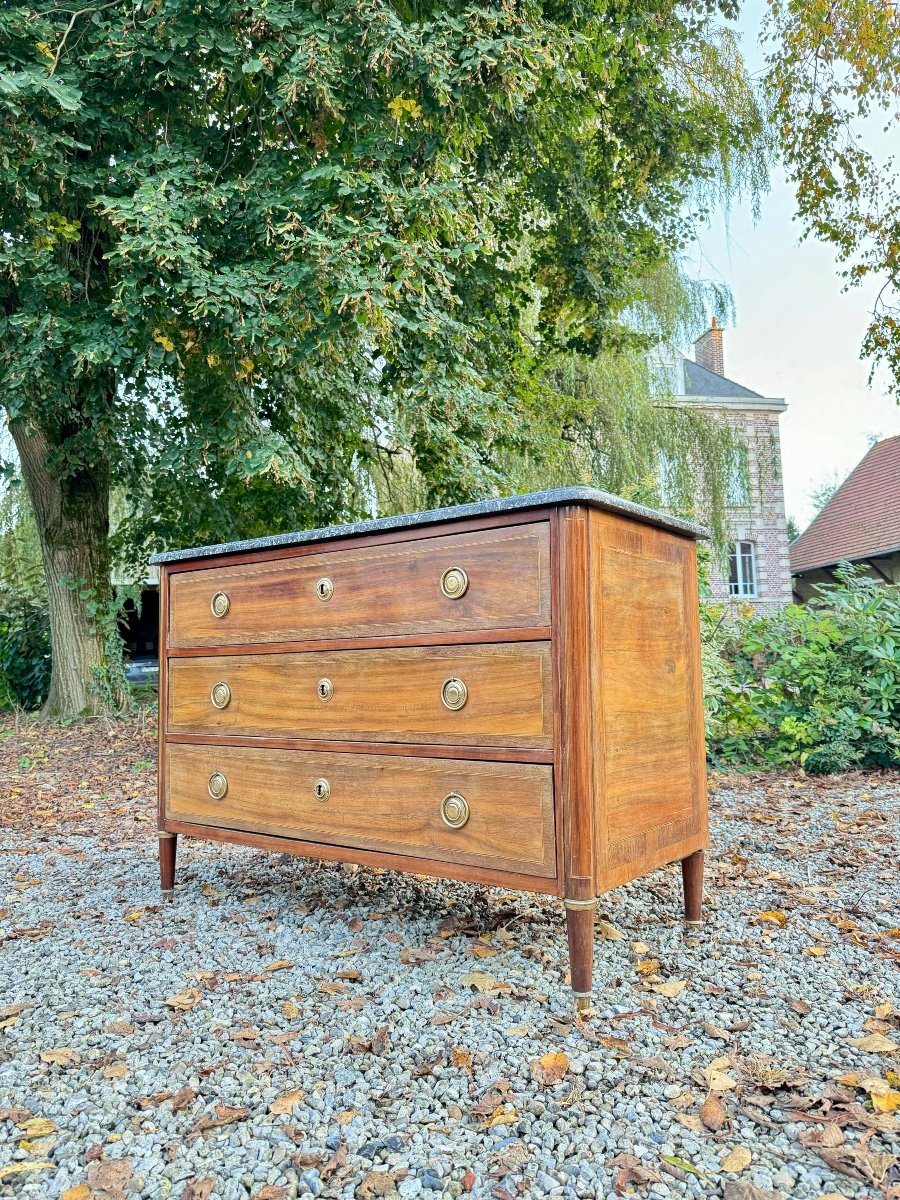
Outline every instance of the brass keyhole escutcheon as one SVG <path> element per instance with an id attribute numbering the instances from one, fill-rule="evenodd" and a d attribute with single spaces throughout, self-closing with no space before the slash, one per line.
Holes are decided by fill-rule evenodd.
<path id="1" fill-rule="evenodd" d="M 444 571 L 440 580 L 441 592 L 450 599 L 459 599 L 465 594 L 469 582 L 467 574 L 461 567 L 451 567 Z"/>
<path id="2" fill-rule="evenodd" d="M 334 584 L 330 578 L 324 577 L 318 580 L 315 586 L 316 594 L 320 601 L 326 602 L 331 599 L 334 593 Z"/>
<path id="3" fill-rule="evenodd" d="M 208 791 L 211 798 L 217 801 L 223 799 L 227 792 L 228 784 L 226 777 L 220 771 L 216 771 L 209 777 L 208 784 Z"/>
<path id="4" fill-rule="evenodd" d="M 231 691 L 229 685 L 223 681 L 215 683 L 211 691 L 211 701 L 214 707 L 218 709 L 224 709 L 229 705 L 231 698 Z"/>
<path id="5" fill-rule="evenodd" d="M 332 681 L 327 678 L 321 678 L 317 684 L 317 695 L 321 702 L 328 702 L 332 698 L 334 691 L 334 687 Z"/>
<path id="6" fill-rule="evenodd" d="M 451 792 L 443 798 L 440 808 L 440 814 L 443 821 L 448 827 L 455 829 L 461 828 L 467 823 L 470 813 L 468 802 L 463 795 L 457 792 Z"/>
<path id="7" fill-rule="evenodd" d="M 213 596 L 211 602 L 211 610 L 214 616 L 218 618 L 222 618 L 226 616 L 230 608 L 230 600 L 227 594 L 223 591 L 218 591 Z"/>
<path id="8" fill-rule="evenodd" d="M 468 695 L 468 688 L 460 678 L 452 677 L 443 682 L 441 693 L 441 700 L 445 707 L 455 711 L 463 708 L 467 701 Z"/>
<path id="9" fill-rule="evenodd" d="M 314 785 L 314 795 L 317 801 L 324 803 L 328 801 L 331 795 L 331 786 L 328 780 L 324 778 L 319 778 Z"/>

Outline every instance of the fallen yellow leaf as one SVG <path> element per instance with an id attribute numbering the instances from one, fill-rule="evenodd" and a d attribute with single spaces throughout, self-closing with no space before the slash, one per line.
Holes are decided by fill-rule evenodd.
<path id="1" fill-rule="evenodd" d="M 720 1163 L 721 1170 L 728 1172 L 737 1173 L 746 1169 L 750 1164 L 752 1160 L 752 1156 L 750 1151 L 745 1147 L 740 1145 L 735 1147 L 724 1156 Z"/>
<path id="2" fill-rule="evenodd" d="M 46 1169 L 56 1169 L 56 1164 L 51 1162 L 37 1161 L 30 1161 L 28 1162 L 18 1162 L 10 1164 L 0 1169 L 0 1180 L 19 1174 Z"/>
<path id="3" fill-rule="evenodd" d="M 295 965 L 293 962 L 286 960 L 276 960 L 263 968 L 264 973 L 268 973 L 291 968 Z"/>
<path id="4" fill-rule="evenodd" d="M 556 1051 L 551 1051 L 530 1063 L 532 1076 L 537 1082 L 546 1086 L 550 1086 L 560 1082 L 569 1070 L 570 1060 L 564 1052 Z"/>
<path id="5" fill-rule="evenodd" d="M 892 1053 L 900 1048 L 899 1044 L 881 1034 L 875 1033 L 859 1039 L 850 1038 L 848 1043 L 865 1052 L 876 1053 Z"/>
<path id="6" fill-rule="evenodd" d="M 63 1067 L 75 1065 L 80 1062 L 80 1055 L 75 1051 L 68 1047 L 62 1047 L 40 1052 L 40 1060 L 49 1064 L 59 1065 Z"/>
<path id="7" fill-rule="evenodd" d="M 768 910 L 758 915 L 757 921 L 761 923 L 769 923 L 775 925 L 782 929 L 788 922 L 787 916 L 783 913 L 777 910 Z"/>
<path id="8" fill-rule="evenodd" d="M 89 1187 L 86 1183 L 82 1183 L 68 1189 L 62 1193 L 61 1200 L 90 1200 L 91 1195 Z"/>
<path id="9" fill-rule="evenodd" d="M 19 1143 L 19 1148 L 25 1152 L 34 1155 L 46 1157 L 50 1154 L 56 1141 L 55 1137 L 51 1135 L 34 1140 L 23 1139 Z"/>
<path id="10" fill-rule="evenodd" d="M 519 1119 L 519 1114 L 513 1107 L 504 1105 L 497 1109 L 488 1119 L 486 1123 L 487 1127 L 489 1128 L 516 1123 Z"/>
<path id="11" fill-rule="evenodd" d="M 300 1014 L 300 1009 L 292 1000 L 285 1000 L 282 1005 L 282 1012 L 285 1017 L 290 1020 L 296 1019 Z"/>
<path id="12" fill-rule="evenodd" d="M 815 957 L 824 957 L 828 951 L 823 947 L 814 945 L 806 948 L 806 954 Z"/>
<path id="13" fill-rule="evenodd" d="M 596 930 L 604 940 L 621 940 L 625 937 L 616 927 L 604 919 L 601 918 L 596 921 Z"/>
<path id="14" fill-rule="evenodd" d="M 474 971 L 468 973 L 461 977 L 460 982 L 462 986 L 474 987 L 476 991 L 483 993 L 499 993 L 512 991 L 509 984 L 485 972 Z"/>
<path id="15" fill-rule="evenodd" d="M 304 1089 L 295 1089 L 282 1094 L 270 1103 L 269 1108 L 270 1112 L 276 1115 L 289 1115 L 294 1105 L 302 1101 L 304 1096 Z"/>
<path id="16" fill-rule="evenodd" d="M 18 1126 L 27 1136 L 33 1138 L 43 1136 L 56 1130 L 56 1124 L 52 1119 L 35 1117 L 19 1123 Z"/>
<path id="17" fill-rule="evenodd" d="M 688 981 L 684 980 L 678 980 L 657 984 L 651 985 L 650 990 L 657 994 L 667 998 L 676 998 L 688 985 Z"/>
<path id="18" fill-rule="evenodd" d="M 202 993 L 199 989 L 193 988 L 189 988 L 176 993 L 169 997 L 164 1001 L 166 1005 L 184 1011 L 190 1010 L 202 999 Z"/>

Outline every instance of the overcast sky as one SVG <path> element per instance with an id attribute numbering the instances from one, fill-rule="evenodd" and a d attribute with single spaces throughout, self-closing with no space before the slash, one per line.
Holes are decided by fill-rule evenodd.
<path id="1" fill-rule="evenodd" d="M 844 293 L 830 248 L 812 240 L 801 242 L 802 227 L 794 221 L 795 198 L 780 169 L 773 174 L 772 189 L 763 199 L 761 219 L 755 224 L 748 205 L 736 207 L 727 220 L 719 216 L 704 234 L 695 257 L 695 269 L 705 277 L 725 280 L 732 292 L 736 306 L 735 325 L 725 330 L 725 374 L 755 391 L 784 399 L 789 407 L 780 418 L 786 509 L 804 527 L 814 514 L 808 493 L 837 473 L 843 478 L 865 453 L 872 435 L 884 437 L 900 433 L 900 407 L 888 396 L 884 371 L 868 386 L 870 363 L 860 359 L 860 349 L 877 286 L 873 284 Z M 749 3 L 740 22 L 746 58 L 756 69 L 763 61 L 755 41 L 762 4 Z"/>

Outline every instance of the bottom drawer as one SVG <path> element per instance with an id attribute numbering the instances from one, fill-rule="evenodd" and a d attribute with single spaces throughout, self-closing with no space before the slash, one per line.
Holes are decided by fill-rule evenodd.
<path id="1" fill-rule="evenodd" d="M 347 753 L 334 753 L 169 743 L 166 749 L 165 815 L 167 819 L 296 838 L 310 841 L 547 877 L 556 876 L 551 766 Z"/>

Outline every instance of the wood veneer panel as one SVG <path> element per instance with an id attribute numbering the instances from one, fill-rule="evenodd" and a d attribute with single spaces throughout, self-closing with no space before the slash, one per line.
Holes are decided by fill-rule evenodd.
<path id="1" fill-rule="evenodd" d="M 237 655 L 224 658 L 170 659 L 168 667 L 168 732 L 234 734 L 326 739 L 551 747 L 552 741 L 551 653 L 547 642 L 471 646 L 348 650 L 272 656 Z M 469 690 L 464 708 L 451 712 L 441 701 L 442 683 L 451 676 L 461 678 Z M 210 700 L 211 689 L 221 680 L 231 688 L 231 700 L 226 709 L 215 709 Z M 323 677 L 333 682 L 333 697 L 325 704 L 317 697 L 317 683 Z"/>
<path id="2" fill-rule="evenodd" d="M 389 756 L 248 749 L 244 747 L 170 744 L 165 819 L 299 838 L 306 841 L 341 845 L 546 877 L 555 876 L 555 848 L 551 767 L 520 764 L 398 758 Z M 462 793 L 469 805 L 469 819 L 461 829 L 450 829 L 440 817 L 441 800 L 450 792 Z M 225 797 L 212 800 L 206 784 L 215 771 L 228 779 Z M 314 784 L 326 778 L 332 792 L 325 803 L 315 799 Z"/>
<path id="3" fill-rule="evenodd" d="M 171 576 L 169 644 L 172 648 L 218 646 L 391 635 L 402 636 L 459 631 L 546 626 L 550 621 L 549 525 L 544 521 L 495 529 L 346 549 L 334 544 L 302 556 L 192 570 Z M 462 596 L 452 600 L 441 592 L 441 575 L 451 566 L 465 569 L 469 585 Z M 210 602 L 215 592 L 224 591 L 231 601 L 227 614 L 219 619 L 211 613 Z M 325 603 L 317 597 L 316 582 L 324 577 L 332 581 L 334 593 Z"/>
<path id="4" fill-rule="evenodd" d="M 352 863 L 388 870 L 393 870 L 505 888 L 517 889 L 555 895 L 561 894 L 558 880 L 545 877 L 532 876 L 451 862 L 442 862 L 356 848 L 307 842 L 299 839 L 206 826 L 178 820 L 168 820 L 165 827 L 173 833 L 328 861 Z"/>
<path id="5" fill-rule="evenodd" d="M 593 743 L 592 679 L 590 668 L 590 557 L 588 509 L 581 507 L 561 509 L 558 515 L 558 615 L 555 641 L 557 684 L 557 783 L 563 820 L 563 860 L 567 899 L 586 900 L 595 896 L 594 834 L 595 812 L 591 766 Z"/>
<path id="6" fill-rule="evenodd" d="M 554 758 L 552 749 L 537 749 L 507 746 L 474 746 L 462 744 L 443 744 L 374 742 L 337 742 L 333 739 L 326 740 L 251 736 L 206 733 L 208 734 L 165 734 L 166 743 L 240 745 L 262 748 L 336 752 L 351 754 L 372 753 L 410 757 L 470 759 L 480 761 L 498 761 L 553 764 Z"/>
<path id="7" fill-rule="evenodd" d="M 592 647 L 594 717 L 594 785 L 597 815 L 598 890 L 605 890 L 700 848 L 705 842 L 705 757 L 703 745 L 702 685 L 699 673 L 699 616 L 696 589 L 695 545 L 691 540 L 608 514 L 591 511 Z"/>

